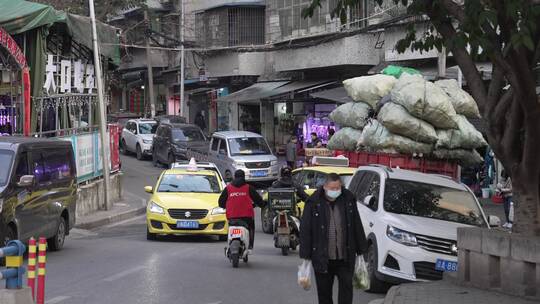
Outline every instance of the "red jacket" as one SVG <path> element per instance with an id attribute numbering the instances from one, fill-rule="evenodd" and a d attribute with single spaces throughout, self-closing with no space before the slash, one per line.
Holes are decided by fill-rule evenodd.
<path id="1" fill-rule="evenodd" d="M 228 196 L 226 204 L 226 213 L 227 219 L 246 218 L 254 218 L 254 214 L 253 201 L 250 195 L 250 186 L 246 184 L 237 187 L 232 184 L 226 186 Z"/>

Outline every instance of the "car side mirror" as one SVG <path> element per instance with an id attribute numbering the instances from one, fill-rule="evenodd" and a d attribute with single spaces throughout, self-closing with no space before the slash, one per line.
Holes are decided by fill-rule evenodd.
<path id="1" fill-rule="evenodd" d="M 153 193 L 153 187 L 151 186 L 145 186 L 144 188 L 145 192 L 149 193 Z"/>
<path id="2" fill-rule="evenodd" d="M 18 183 L 17 184 L 18 187 L 29 187 L 33 185 L 34 183 L 34 179 L 35 179 L 34 175 L 22 175 Z"/>
<path id="3" fill-rule="evenodd" d="M 489 215 L 488 218 L 488 223 L 490 227 L 499 227 L 501 222 L 500 218 L 496 216 L 492 215 Z"/>
<path id="4" fill-rule="evenodd" d="M 371 208 L 375 206 L 376 202 L 376 198 L 374 196 L 370 195 L 369 195 L 365 197 L 363 202 L 366 206 Z"/>

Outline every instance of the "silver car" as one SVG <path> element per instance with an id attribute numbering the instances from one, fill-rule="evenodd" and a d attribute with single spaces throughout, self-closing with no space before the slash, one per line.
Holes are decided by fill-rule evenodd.
<path id="1" fill-rule="evenodd" d="M 279 175 L 279 167 L 277 158 L 272 152 L 265 139 L 260 135 L 255 133 L 242 131 L 227 131 L 223 132 L 217 132 L 213 134 L 207 151 L 200 151 L 193 149 L 188 150 L 188 159 L 193 157 L 198 161 L 208 161 L 216 164 L 220 171 L 226 179 L 231 178 L 236 170 L 242 170 L 245 172 L 247 181 L 256 182 L 272 181 L 277 179 Z"/>

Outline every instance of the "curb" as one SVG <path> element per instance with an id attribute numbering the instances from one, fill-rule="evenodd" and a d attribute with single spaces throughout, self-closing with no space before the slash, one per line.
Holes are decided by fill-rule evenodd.
<path id="1" fill-rule="evenodd" d="M 103 226 L 114 223 L 123 221 L 145 213 L 147 207 L 141 207 L 133 209 L 127 210 L 118 214 L 110 215 L 106 217 L 90 221 L 75 224 L 75 228 L 84 229 L 88 230 Z"/>
<path id="2" fill-rule="evenodd" d="M 386 304 L 390 304 L 394 303 L 396 295 L 398 291 L 400 286 L 398 285 L 390 288 L 387 293 L 383 303 Z"/>

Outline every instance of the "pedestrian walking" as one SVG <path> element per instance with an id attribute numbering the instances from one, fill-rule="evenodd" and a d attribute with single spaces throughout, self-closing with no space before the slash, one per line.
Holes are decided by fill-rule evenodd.
<path id="1" fill-rule="evenodd" d="M 298 142 L 296 136 L 292 136 L 286 147 L 286 160 L 289 168 L 295 169 L 296 168 L 297 158 L 298 152 L 297 154 L 298 146 L 297 148 Z"/>
<path id="2" fill-rule="evenodd" d="M 504 210 L 506 219 L 506 223 L 502 226 L 505 228 L 511 229 L 513 225 L 513 221 L 510 218 L 510 210 L 512 199 L 512 182 L 510 177 L 504 168 L 501 173 L 501 180 L 497 187 L 497 191 L 503 196 L 504 202 Z"/>
<path id="3" fill-rule="evenodd" d="M 200 111 L 196 116 L 194 123 L 201 128 L 201 130 L 205 131 L 206 129 L 206 121 L 204 116 L 204 112 L 202 111 Z"/>
<path id="4" fill-rule="evenodd" d="M 300 235 L 300 258 L 307 260 L 311 260 L 315 274 L 316 284 L 319 304 L 333 304 L 332 295 L 334 278 L 337 277 L 339 286 L 338 291 L 338 304 L 353 304 L 353 276 L 356 257 L 364 253 L 367 246 L 363 228 L 356 205 L 355 195 L 344 187 L 339 176 L 331 172 L 327 177 L 323 186 L 318 189 L 306 202 L 303 214 Z"/>

